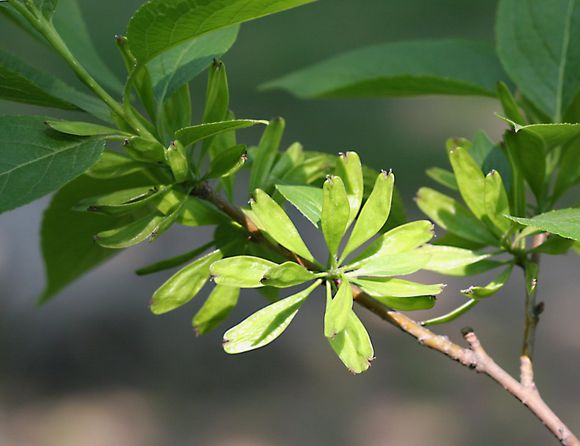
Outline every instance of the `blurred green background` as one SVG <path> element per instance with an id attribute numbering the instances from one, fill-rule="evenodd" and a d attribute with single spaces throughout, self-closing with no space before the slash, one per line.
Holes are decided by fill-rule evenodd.
<path id="1" fill-rule="evenodd" d="M 283 337 L 267 348 L 241 356 L 228 357 L 220 348 L 222 329 L 196 340 L 189 322 L 201 300 L 163 317 L 153 317 L 146 308 L 151 293 L 168 275 L 137 278 L 132 272 L 142 265 L 199 244 L 208 232 L 177 229 L 156 243 L 127 251 L 75 284 L 42 309 L 34 305 L 43 285 L 38 229 L 46 198 L 0 218 L 0 446 L 110 446 L 185 445 L 232 446 L 346 445 L 545 445 L 554 440 L 532 416 L 491 382 L 422 347 L 369 314 L 361 314 L 373 339 L 377 358 L 368 373 L 352 377 L 341 365 L 322 336 L 322 299 L 311 299 Z M 492 40 L 495 2 L 448 0 L 328 0 L 244 25 L 237 43 L 224 59 L 228 67 L 233 107 L 239 118 L 287 118 L 286 144 L 298 140 L 308 149 L 330 152 L 357 150 L 369 166 L 394 170 L 411 217 L 419 215 L 411 199 L 418 186 L 428 183 L 423 171 L 429 166 L 446 164 L 443 148 L 447 136 L 471 136 L 478 127 L 498 138 L 504 126 L 492 115 L 500 106 L 490 99 L 436 97 L 404 99 L 301 101 L 281 92 L 257 92 L 260 83 L 337 53 L 377 42 L 444 37 L 464 37 Z M 537 381 L 549 401 L 573 428 L 580 431 L 578 329 L 577 258 L 546 258 L 540 293 L 548 306 L 538 332 Z M 516 372 L 522 322 L 521 281 L 518 276 L 502 293 L 459 321 L 439 330 L 459 341 L 458 328 L 467 325 L 475 327 L 491 353 L 510 371 Z M 124 31 L 128 19 L 141 1 L 79 0 L 98 49 L 120 76 L 123 68 L 112 37 Z M 5 22 L 0 22 L 0 46 L 38 66 L 75 82 L 66 68 L 47 50 Z M 452 280 L 441 298 L 436 314 L 463 302 L 457 291 L 470 281 Z M 246 292 L 228 323 L 233 324 L 263 304 L 260 297 Z M 0 114 L 46 114 L 45 110 L 0 101 Z M 192 85 L 198 114 L 206 79 L 200 78 Z M 441 281 L 438 276 L 422 273 L 418 279 Z"/>

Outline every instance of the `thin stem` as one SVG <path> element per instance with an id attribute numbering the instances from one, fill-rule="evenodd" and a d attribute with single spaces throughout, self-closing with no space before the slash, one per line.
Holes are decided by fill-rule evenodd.
<path id="1" fill-rule="evenodd" d="M 453 342 L 446 336 L 436 334 L 416 321 L 403 314 L 389 308 L 367 295 L 359 287 L 352 285 L 353 297 L 355 302 L 415 339 L 422 345 L 440 353 L 470 369 L 486 375 L 500 385 L 510 394 L 516 398 L 536 416 L 564 446 L 580 446 L 580 441 L 542 399 L 533 381 L 533 370 L 531 360 L 526 356 L 522 356 L 521 363 L 522 378 L 520 383 L 492 360 L 486 352 L 471 329 L 464 330 L 464 337 L 470 346 L 469 348 L 463 347 Z M 212 203 L 247 230 L 255 241 L 263 243 L 291 260 L 298 261 L 295 254 L 278 245 L 273 243 L 262 235 L 257 225 L 240 210 L 229 203 L 211 189 L 208 185 L 204 184 L 191 193 Z M 316 267 L 306 260 L 298 258 L 307 268 Z"/>

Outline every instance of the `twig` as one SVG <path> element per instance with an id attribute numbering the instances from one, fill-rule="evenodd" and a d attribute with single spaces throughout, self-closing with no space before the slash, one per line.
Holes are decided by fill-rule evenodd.
<path id="1" fill-rule="evenodd" d="M 407 316 L 385 306 L 364 293 L 360 288 L 353 286 L 353 296 L 355 302 L 415 339 L 422 345 L 439 352 L 466 367 L 488 376 L 500 385 L 533 413 L 553 434 L 564 446 L 580 446 L 579 440 L 542 399 L 534 383 L 532 363 L 530 357 L 522 354 L 521 361 L 521 382 L 517 381 L 494 361 L 483 348 L 473 330 L 467 329 L 463 331 L 463 335 L 470 347 L 463 347 L 453 342 L 446 336 L 438 335 Z M 256 225 L 242 212 L 217 195 L 209 186 L 205 185 L 191 192 L 196 196 L 208 200 L 242 226 L 249 232 L 254 240 L 266 244 L 271 248 L 290 259 L 296 261 L 296 255 L 265 238 Z M 314 266 L 304 259 L 300 259 L 307 267 Z"/>

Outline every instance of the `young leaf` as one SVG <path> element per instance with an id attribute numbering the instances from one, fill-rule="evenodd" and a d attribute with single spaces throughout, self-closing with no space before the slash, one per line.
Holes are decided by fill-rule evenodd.
<path id="1" fill-rule="evenodd" d="M 560 121 L 566 110 L 571 104 L 580 87 L 580 48 L 576 43 L 580 35 L 580 4 L 567 0 L 556 0 L 548 2 L 529 0 L 502 0 L 499 4 L 496 29 L 498 55 L 505 69 L 525 96 L 556 122 Z"/>
<path id="2" fill-rule="evenodd" d="M 481 220 L 485 213 L 484 197 L 485 179 L 480 167 L 469 154 L 465 148 L 458 146 L 449 151 L 449 158 L 453 169 L 460 193 L 464 201 L 476 217 Z"/>
<path id="3" fill-rule="evenodd" d="M 364 372 L 370 367 L 370 363 L 374 358 L 374 352 L 370 338 L 364 326 L 352 309 L 349 314 L 347 324 L 344 330 L 333 338 L 329 339 L 329 343 L 342 362 L 351 372 L 356 374 Z"/>
<path id="4" fill-rule="evenodd" d="M 132 174 L 140 171 L 144 171 L 145 164 L 133 160 L 127 157 L 111 151 L 105 150 L 98 161 L 84 173 L 93 178 L 100 179 L 112 179 Z"/>
<path id="5" fill-rule="evenodd" d="M 275 263 L 258 257 L 246 256 L 238 256 L 226 258 L 214 263 L 211 267 L 210 271 L 216 283 L 222 285 L 243 288 L 257 288 L 263 286 L 262 280 L 265 274 L 272 268 L 278 265 Z"/>
<path id="6" fill-rule="evenodd" d="M 444 284 L 440 284 L 426 285 L 394 278 L 372 278 L 364 279 L 356 278 L 351 281 L 359 286 L 365 293 L 373 297 L 391 296 L 392 297 L 409 297 L 435 295 L 440 294 L 445 286 Z"/>
<path id="7" fill-rule="evenodd" d="M 353 229 L 351 235 L 341 256 L 341 259 L 346 258 L 350 253 L 372 237 L 380 230 L 387 220 L 390 212 L 394 182 L 394 175 L 390 172 L 381 172 L 377 177 L 374 188 L 362 209 Z"/>
<path id="8" fill-rule="evenodd" d="M 498 236 L 501 237 L 511 229 L 511 223 L 504 217 L 510 213 L 508 197 L 500 174 L 493 169 L 485 178 L 485 199 L 484 201 L 486 213 L 484 217 L 484 221 L 489 221 Z"/>
<path id="9" fill-rule="evenodd" d="M 227 331 L 224 335 L 223 343 L 226 353 L 233 354 L 241 353 L 262 347 L 270 343 L 282 334 L 291 322 L 306 299 L 321 282 L 319 280 L 303 291 L 272 304 L 258 311 L 239 324 Z"/>
<path id="10" fill-rule="evenodd" d="M 467 302 L 444 315 L 427 320 L 420 323 L 424 326 L 429 326 L 442 324 L 450 322 L 458 318 L 476 306 L 480 300 L 470 299 Z"/>
<path id="11" fill-rule="evenodd" d="M 563 209 L 555 210 L 538 215 L 532 218 L 521 218 L 510 216 L 508 218 L 525 226 L 529 226 L 567 238 L 575 240 L 580 240 L 580 208 Z"/>
<path id="12" fill-rule="evenodd" d="M 511 120 L 520 124 L 524 124 L 526 121 L 521 112 L 518 105 L 509 88 L 505 83 L 500 81 L 497 86 L 497 94 L 500 101 L 502 105 L 503 110 L 506 116 Z"/>
<path id="13" fill-rule="evenodd" d="M 276 118 L 271 121 L 265 130 L 253 158 L 249 187 L 250 192 L 261 186 L 261 184 L 266 182 L 270 174 L 273 165 L 278 153 L 278 151 L 285 128 L 285 121 L 281 118 Z"/>
<path id="14" fill-rule="evenodd" d="M 261 189 L 269 193 L 273 192 L 272 188 L 276 185 L 283 184 L 290 184 L 303 181 L 302 179 L 294 180 L 294 173 L 297 173 L 301 165 L 303 165 L 305 158 L 305 154 L 302 145 L 298 143 L 293 143 L 283 152 L 280 155 L 273 166 L 268 179 Z"/>
<path id="15" fill-rule="evenodd" d="M 100 232 L 94 237 L 96 242 L 102 247 L 114 249 L 118 249 L 130 247 L 145 241 L 145 240 L 154 238 L 156 233 L 166 216 L 158 212 L 153 212 L 130 223 L 116 228 Z"/>
<path id="16" fill-rule="evenodd" d="M 22 62 L 13 56 L 0 50 L 0 98 L 12 101 L 68 110 L 83 110 L 103 120 L 109 120 L 110 114 L 107 108 L 97 99 L 77 90 L 56 78 L 35 69 Z"/>
<path id="17" fill-rule="evenodd" d="M 327 305 L 324 317 L 324 333 L 326 337 L 332 339 L 346 328 L 353 306 L 353 297 L 351 285 L 346 278 L 342 278 L 342 282 L 335 296 L 331 299 L 327 299 Z"/>
<path id="18" fill-rule="evenodd" d="M 431 94 L 495 96 L 495 86 L 498 80 L 506 78 L 492 46 L 486 43 L 474 42 L 463 40 L 429 40 L 391 43 L 381 44 L 349 52 L 267 83 L 262 88 L 281 88 L 291 92 L 297 96 L 306 98 L 325 97 L 413 96 Z"/>
<path id="19" fill-rule="evenodd" d="M 136 274 L 140 276 L 147 275 L 166 270 L 183 264 L 195 258 L 214 245 L 214 240 L 208 243 L 183 254 L 166 259 L 136 270 Z"/>
<path id="20" fill-rule="evenodd" d="M 123 142 L 123 148 L 130 157 L 138 161 L 149 163 L 158 163 L 165 160 L 165 147 L 158 141 L 137 136 L 133 136 L 125 139 Z"/>
<path id="21" fill-rule="evenodd" d="M 340 154 L 338 163 L 336 165 L 336 170 L 335 174 L 342 179 L 347 193 L 350 208 L 350 212 L 347 229 L 355 219 L 360 209 L 362 203 L 364 191 L 364 181 L 362 167 L 360 159 L 356 152 L 348 152 Z M 373 181 L 376 176 L 377 175 L 373 175 Z"/>
<path id="22" fill-rule="evenodd" d="M 434 226 L 430 221 L 422 220 L 404 224 L 396 227 L 387 232 L 376 239 L 351 262 L 356 263 L 362 260 L 375 256 L 386 256 L 401 253 L 415 249 L 430 241 L 433 237 L 434 233 Z"/>
<path id="23" fill-rule="evenodd" d="M 192 325 L 198 335 L 203 335 L 211 331 L 225 321 L 233 309 L 237 304 L 240 292 L 239 288 L 216 285 L 203 305 L 193 318 Z"/>
<path id="24" fill-rule="evenodd" d="M 31 4 L 34 4 L 46 19 L 50 19 L 53 15 L 57 5 L 57 0 L 32 0 Z"/>
<path id="25" fill-rule="evenodd" d="M 155 291 L 152 298 L 150 310 L 157 315 L 166 313 L 183 305 L 190 301 L 203 288 L 209 277 L 209 269 L 211 264 L 221 259 L 222 255 L 221 251 L 216 250 L 191 263 L 176 273 Z"/>
<path id="26" fill-rule="evenodd" d="M 75 205 L 75 209 L 81 211 L 89 211 L 113 215 L 125 213 L 132 211 L 148 203 L 158 197 L 164 189 L 154 186 L 145 186 L 143 187 L 133 188 L 120 190 L 115 192 L 95 197 L 85 198 Z"/>
<path id="27" fill-rule="evenodd" d="M 196 143 L 202 140 L 222 133 L 245 128 L 260 124 L 268 125 L 268 121 L 260 120 L 252 120 L 242 119 L 240 120 L 232 120 L 220 122 L 202 124 L 188 127 L 181 129 L 176 132 L 175 137 L 185 146 Z"/>
<path id="28" fill-rule="evenodd" d="M 117 129 L 86 122 L 64 121 L 58 120 L 46 120 L 46 124 L 51 128 L 61 133 L 77 136 L 129 136 L 131 135 Z"/>
<path id="29" fill-rule="evenodd" d="M 393 309 L 403 311 L 414 311 L 425 310 L 433 308 L 436 302 L 436 298 L 434 296 L 427 295 L 423 296 L 402 297 L 382 296 L 373 297 L 374 299 Z"/>
<path id="30" fill-rule="evenodd" d="M 467 267 L 489 258 L 491 254 L 482 253 L 464 249 L 446 246 L 426 245 L 419 250 L 430 256 L 427 264 L 423 266 L 423 269 L 453 275 L 465 275 L 468 271 Z"/>
<path id="31" fill-rule="evenodd" d="M 316 227 L 318 227 L 321 219 L 323 203 L 323 192 L 320 188 L 316 187 L 296 185 L 277 185 L 276 188 L 282 195 L 289 202 L 299 211 Z"/>
<path id="32" fill-rule="evenodd" d="M 244 164 L 247 158 L 246 145 L 240 144 L 229 148 L 218 154 L 211 162 L 210 168 L 208 172 L 205 176 L 207 178 L 214 178 L 227 177 L 236 173 Z"/>
<path id="33" fill-rule="evenodd" d="M 489 297 L 495 294 L 506 284 L 510 277 L 513 269 L 513 265 L 511 265 L 505 270 L 497 277 L 485 286 L 481 287 L 475 286 L 471 286 L 467 289 L 460 291 L 465 295 L 470 298 L 475 299 L 480 299 Z"/>
<path id="34" fill-rule="evenodd" d="M 426 174 L 432 179 L 441 185 L 455 191 L 459 189 L 453 172 L 437 167 L 427 169 Z"/>
<path id="35" fill-rule="evenodd" d="M 418 190 L 416 201 L 419 208 L 430 218 L 447 231 L 460 237 L 474 242 L 495 245 L 497 241 L 484 224 L 475 218 L 468 210 L 455 200 L 432 189 L 424 187 Z"/>
<path id="36" fill-rule="evenodd" d="M 0 119 L 0 188 L 0 213 L 28 203 L 59 188 L 82 173 L 98 160 L 104 148 L 104 141 L 100 140 L 75 137 L 47 130 L 43 117 L 21 116 L 17 117 L 3 116 Z"/>
<path id="37" fill-rule="evenodd" d="M 331 256 L 335 257 L 338 249 L 347 227 L 350 213 L 350 208 L 344 184 L 339 176 L 329 176 L 325 182 L 323 188 L 323 205 L 321 219 L 321 225 L 323 234 Z"/>
<path id="38" fill-rule="evenodd" d="M 176 183 L 183 183 L 190 177 L 190 161 L 186 150 L 183 144 L 179 141 L 173 141 L 165 151 L 165 158 L 170 168 Z"/>
<path id="39" fill-rule="evenodd" d="M 131 50 L 140 64 L 144 64 L 159 54 L 179 44 L 190 40 L 212 31 L 248 21 L 312 2 L 314 0 L 254 0 L 250 3 L 245 0 L 151 0 L 139 8 L 129 22 L 128 33 Z"/>
<path id="40" fill-rule="evenodd" d="M 266 286 L 281 288 L 289 287 L 301 284 L 315 278 L 314 274 L 295 262 L 286 262 L 273 267 L 266 272 L 261 280 L 262 284 Z"/>
<path id="41" fill-rule="evenodd" d="M 255 201 L 252 201 L 251 208 L 259 221 L 258 225 L 279 244 L 307 260 L 311 262 L 317 262 L 304 243 L 294 224 L 285 212 L 273 199 L 260 189 L 256 189 L 255 194 Z"/>
<path id="42" fill-rule="evenodd" d="M 346 266 L 344 270 L 349 270 L 347 277 L 386 277 L 411 274 L 425 267 L 430 259 L 430 255 L 421 249 L 414 250 L 392 255 L 388 254 L 380 255 L 376 255 L 360 261 L 355 264 Z"/>
<path id="43" fill-rule="evenodd" d="M 192 196 L 188 196 L 183 205 L 177 220 L 179 223 L 185 226 L 195 227 L 202 226 L 219 224 L 227 222 L 228 220 L 227 216 L 209 203 Z"/>
<path id="44" fill-rule="evenodd" d="M 47 280 L 45 290 L 40 298 L 40 302 L 45 302 L 66 286 L 87 272 L 119 252 L 118 250 L 106 249 L 93 242 L 93 235 L 119 223 L 119 217 L 78 212 L 73 210 L 74 205 L 87 196 L 110 193 L 122 188 L 136 187 L 150 184 L 150 180 L 142 175 L 132 175 L 110 180 L 98 180 L 82 175 L 68 184 L 55 194 L 43 217 L 41 229 L 41 244 Z M 62 243 L 62 235 L 66 234 L 67 243 Z"/>
<path id="45" fill-rule="evenodd" d="M 219 122 L 225 120 L 229 111 L 229 90 L 226 70 L 225 65 L 222 61 L 216 59 L 210 67 L 208 71 L 208 81 L 206 93 L 205 106 L 202 118 L 202 122 L 208 123 L 215 122 Z"/>

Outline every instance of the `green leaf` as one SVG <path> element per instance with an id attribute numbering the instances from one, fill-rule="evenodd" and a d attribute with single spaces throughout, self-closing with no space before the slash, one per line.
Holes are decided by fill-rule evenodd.
<path id="1" fill-rule="evenodd" d="M 486 212 L 484 202 L 485 179 L 480 167 L 470 155 L 465 148 L 458 146 L 449 151 L 449 158 L 458 185 L 459 191 L 464 201 L 476 217 L 481 220 Z"/>
<path id="2" fill-rule="evenodd" d="M 390 212 L 394 183 L 394 175 L 390 172 L 381 172 L 377 177 L 374 188 L 362 209 L 357 219 L 349 239 L 341 256 L 341 260 L 347 257 L 350 253 L 372 237 L 381 229 L 387 220 Z"/>
<path id="3" fill-rule="evenodd" d="M 484 201 L 486 213 L 484 217 L 485 222 L 489 221 L 492 228 L 500 238 L 509 231 L 512 225 L 504 216 L 510 213 L 509 203 L 507 193 L 504 187 L 501 176 L 498 171 L 492 170 L 485 178 L 485 188 Z"/>
<path id="4" fill-rule="evenodd" d="M 500 117 L 500 118 L 510 124 L 517 136 L 525 135 L 530 139 L 534 137 L 540 140 L 543 144 L 545 148 L 549 150 L 557 146 L 565 144 L 580 136 L 580 123 L 537 124 L 525 125 L 520 125 L 506 118 Z"/>
<path id="5" fill-rule="evenodd" d="M 273 199 L 260 189 L 256 189 L 255 194 L 255 199 L 251 204 L 251 208 L 254 214 L 257 218 L 256 224 L 279 244 L 310 262 L 317 262 L 306 246 L 296 228 L 291 220 L 285 212 Z"/>
<path id="6" fill-rule="evenodd" d="M 93 178 L 100 179 L 111 179 L 132 174 L 144 170 L 144 164 L 131 159 L 112 151 L 105 150 L 98 161 L 89 168 L 85 173 Z"/>
<path id="7" fill-rule="evenodd" d="M 497 240 L 492 235 L 484 224 L 475 218 L 472 213 L 455 200 L 430 188 L 422 188 L 418 191 L 416 200 L 418 207 L 431 219 L 444 229 L 462 238 L 475 242 L 493 245 L 497 244 Z"/>
<path id="8" fill-rule="evenodd" d="M 203 335 L 211 331 L 225 321 L 233 309 L 237 304 L 240 292 L 239 288 L 217 285 L 212 291 L 203 305 L 193 318 L 192 325 L 198 335 Z"/>
<path id="9" fill-rule="evenodd" d="M 147 275 L 166 270 L 183 264 L 195 258 L 214 245 L 213 241 L 208 243 L 183 254 L 159 261 L 145 267 L 141 268 L 136 271 L 136 274 L 140 276 Z"/>
<path id="10" fill-rule="evenodd" d="M 148 185 L 150 180 L 143 176 L 137 175 L 127 176 L 110 180 L 97 180 L 84 175 L 72 181 L 55 194 L 43 217 L 41 229 L 41 244 L 47 280 L 46 287 L 39 301 L 45 302 L 56 294 L 66 286 L 95 267 L 119 252 L 118 250 L 106 249 L 94 243 L 93 235 L 110 227 L 119 221 L 119 217 L 104 215 L 83 213 L 72 210 L 74 206 L 82 199 L 92 195 L 110 193 L 124 187 L 128 188 L 143 185 Z M 66 243 L 63 243 L 63 234 L 66 234 Z"/>
<path id="11" fill-rule="evenodd" d="M 211 267 L 211 273 L 216 283 L 222 285 L 243 288 L 257 288 L 263 286 L 262 280 L 264 276 L 269 270 L 278 264 L 258 257 L 248 256 L 237 256 L 227 258 L 214 263 Z"/>
<path id="12" fill-rule="evenodd" d="M 492 47 L 486 43 L 463 40 L 430 40 L 390 43 L 381 44 L 352 51 L 314 65 L 265 84 L 264 88 L 281 88 L 303 98 L 328 97 L 413 96 L 431 94 L 495 96 L 495 86 L 498 80 L 506 78 Z"/>
<path id="13" fill-rule="evenodd" d="M 433 308 L 436 302 L 436 297 L 427 295 L 425 296 L 401 297 L 383 296 L 375 297 L 373 298 L 390 308 L 402 311 L 414 311 L 425 310 Z"/>
<path id="14" fill-rule="evenodd" d="M 50 19 L 54 13 L 58 2 L 58 0 L 32 0 L 32 3 L 40 10 L 42 14 L 45 18 Z"/>
<path id="15" fill-rule="evenodd" d="M 504 67 L 523 94 L 545 113 L 558 122 L 574 99 L 580 87 L 580 47 L 576 44 L 580 39 L 580 4 L 572 0 L 557 0 L 546 2 L 531 0 L 502 0 L 499 4 L 496 29 L 498 55 Z"/>
<path id="16" fill-rule="evenodd" d="M 440 284 L 426 285 L 394 278 L 373 278 L 363 279 L 357 278 L 351 280 L 367 294 L 373 297 L 381 297 L 385 296 L 396 297 L 410 297 L 434 295 L 440 294 L 445 286 L 444 284 Z"/>
<path id="17" fill-rule="evenodd" d="M 211 162 L 210 168 L 208 172 L 205 176 L 207 178 L 214 178 L 227 177 L 236 173 L 244 164 L 247 158 L 246 145 L 240 144 L 229 148 L 218 154 Z"/>
<path id="18" fill-rule="evenodd" d="M 118 93 L 122 92 L 123 86 L 117 76 L 105 62 L 97 50 L 92 40 L 91 35 L 83 16 L 78 0 L 59 0 L 59 5 L 53 18 L 54 25 L 71 51 L 80 63 L 83 66 L 100 82 L 112 90 Z"/>
<path id="19" fill-rule="evenodd" d="M 430 241 L 434 235 L 434 226 L 430 221 L 422 220 L 404 224 L 394 228 L 382 235 L 375 240 L 354 259 L 352 264 L 374 256 L 379 256 L 383 257 L 389 255 L 398 254 L 415 249 Z"/>
<path id="20" fill-rule="evenodd" d="M 336 176 L 329 176 L 323 186 L 323 205 L 321 219 L 321 225 L 323 234 L 331 256 L 335 257 L 340 244 L 347 228 L 350 213 L 350 209 L 347 194 L 343 183 L 340 177 Z"/>
<path id="21" fill-rule="evenodd" d="M 305 154 L 302 145 L 298 143 L 292 143 L 285 151 L 281 153 L 274 165 L 267 180 L 262 186 L 261 188 L 268 193 L 273 193 L 273 187 L 282 184 L 292 184 L 298 182 L 306 182 L 298 175 L 298 180 L 294 180 L 294 176 L 299 173 L 305 159 Z"/>
<path id="22" fill-rule="evenodd" d="M 480 299 L 489 297 L 495 294 L 506 284 L 510 277 L 513 269 L 513 265 L 511 265 L 505 270 L 497 277 L 488 284 L 482 287 L 476 286 L 471 286 L 467 289 L 460 291 L 465 295 L 473 299 Z"/>
<path id="23" fill-rule="evenodd" d="M 227 331 L 224 335 L 223 343 L 226 353 L 233 354 L 241 353 L 262 347 L 270 343 L 282 334 L 291 322 L 306 299 L 320 283 L 319 280 L 308 288 L 298 293 L 270 305 L 258 311 L 239 324 Z"/>
<path id="24" fill-rule="evenodd" d="M 280 288 L 285 288 L 301 284 L 315 278 L 314 274 L 295 262 L 284 262 L 284 263 L 274 266 L 265 273 L 261 281 L 264 286 L 268 286 Z"/>
<path id="25" fill-rule="evenodd" d="M 240 120 L 234 120 L 212 123 L 201 124 L 184 128 L 177 131 L 175 135 L 178 140 L 185 146 L 196 143 L 206 138 L 234 130 L 238 130 L 260 124 L 268 125 L 268 121 L 258 120 L 252 120 L 242 119 Z"/>
<path id="26" fill-rule="evenodd" d="M 42 117 L 22 116 L 18 117 L 0 116 L 0 192 L 0 213 L 23 205 L 54 191 L 79 175 L 97 161 L 104 148 L 104 141 L 100 140 L 73 137 L 48 130 Z"/>
<path id="27" fill-rule="evenodd" d="M 355 219 L 360 209 L 362 203 L 364 192 L 364 180 L 363 171 L 360 159 L 356 152 L 347 152 L 340 154 L 338 163 L 336 165 L 335 174 L 342 179 L 347 193 L 350 208 L 350 212 L 347 229 Z M 373 176 L 372 181 L 374 182 L 376 174 L 373 170 Z"/>
<path id="28" fill-rule="evenodd" d="M 347 274 L 348 278 L 355 277 L 385 277 L 412 274 L 425 267 L 430 262 L 430 254 L 425 252 L 424 248 L 395 254 L 376 255 L 363 260 L 355 264 L 346 266 L 344 270 L 350 270 Z"/>
<path id="29" fill-rule="evenodd" d="M 425 326 L 429 326 L 442 324 L 450 322 L 458 318 L 476 306 L 480 300 L 470 299 L 467 302 L 445 314 L 441 316 L 437 317 L 421 322 L 421 325 Z"/>
<path id="30" fill-rule="evenodd" d="M 538 137 L 531 133 L 519 133 L 507 132 L 504 136 L 504 141 L 512 157 L 516 167 L 521 173 L 538 200 L 542 197 L 545 189 L 546 167 L 546 152 L 542 140 Z"/>
<path id="31" fill-rule="evenodd" d="M 558 236 L 553 234 L 549 234 L 546 241 L 540 245 L 536 247 L 531 250 L 532 253 L 544 253 L 550 255 L 561 255 L 567 253 L 570 249 L 574 247 L 574 240 L 569 239 Z"/>
<path id="32" fill-rule="evenodd" d="M 422 268 L 424 269 L 451 275 L 464 275 L 468 271 L 468 267 L 491 257 L 491 254 L 483 253 L 459 248 L 446 246 L 426 245 L 419 250 L 429 256 L 428 263 Z"/>
<path id="33" fill-rule="evenodd" d="M 333 338 L 345 329 L 349 320 L 353 305 L 353 295 L 351 286 L 349 282 L 346 278 L 342 278 L 341 284 L 335 296 L 331 299 L 327 299 L 327 304 L 324 319 L 324 333 L 327 338 Z"/>
<path id="34" fill-rule="evenodd" d="M 142 186 L 140 187 L 120 190 L 100 196 L 85 198 L 75 205 L 75 210 L 86 212 L 87 211 L 102 213 L 112 215 L 127 213 L 132 211 L 152 201 L 162 193 L 164 189 L 154 186 Z"/>
<path id="35" fill-rule="evenodd" d="M 215 59 L 208 71 L 208 79 L 204 110 L 202 118 L 202 122 L 208 123 L 224 121 L 227 117 L 229 110 L 229 91 L 227 74 L 225 64 L 220 60 Z"/>
<path id="36" fill-rule="evenodd" d="M 188 196 L 182 207 L 180 214 L 177 220 L 181 225 L 192 227 L 220 224 L 228 221 L 228 217 L 211 204 L 205 201 L 192 196 Z"/>
<path id="37" fill-rule="evenodd" d="M 566 145 L 562 149 L 562 153 L 560 162 L 560 166 L 553 194 L 556 199 L 560 197 L 569 189 L 575 185 L 580 183 L 580 138 L 578 138 Z"/>
<path id="38" fill-rule="evenodd" d="M 505 115 L 511 120 L 516 122 L 523 125 L 526 121 L 524 117 L 521 112 L 519 107 L 508 86 L 503 82 L 499 82 L 497 88 L 497 94 L 502 106 Z"/>
<path id="39" fill-rule="evenodd" d="M 130 157 L 138 161 L 149 163 L 154 163 L 165 162 L 165 147 L 158 141 L 137 136 L 134 136 L 127 138 L 123 141 L 123 148 Z"/>
<path id="40" fill-rule="evenodd" d="M 66 134 L 76 136 L 121 136 L 119 135 L 127 136 L 131 136 L 130 134 L 119 130 L 87 122 L 68 121 L 56 120 L 46 120 L 45 123 L 54 130 Z"/>
<path id="41" fill-rule="evenodd" d="M 317 187 L 296 185 L 277 185 L 276 188 L 282 195 L 289 202 L 299 211 L 316 227 L 318 227 L 321 219 L 323 203 L 323 190 Z"/>
<path id="42" fill-rule="evenodd" d="M 187 303 L 196 296 L 199 291 L 203 288 L 209 277 L 210 265 L 222 258 L 222 254 L 220 250 L 216 250 L 191 263 L 176 273 L 155 291 L 152 298 L 151 307 L 151 311 L 157 315 L 163 314 L 173 310 Z"/>
<path id="43" fill-rule="evenodd" d="M 208 67 L 214 59 L 219 58 L 230 49 L 237 37 L 239 26 L 233 26 L 206 34 L 195 39 L 187 41 L 161 54 L 149 62 L 147 66 L 156 99 L 160 103 L 174 94 L 180 87 L 193 79 Z"/>
<path id="44" fill-rule="evenodd" d="M 179 44 L 215 30 L 244 22 L 312 2 L 312 0 L 254 0 L 250 2 L 246 0 L 151 0 L 140 7 L 130 21 L 128 28 L 128 36 L 131 49 L 140 64 L 144 64 L 159 54 Z"/>
<path id="45" fill-rule="evenodd" d="M 344 330 L 333 338 L 328 340 L 331 346 L 340 359 L 350 372 L 356 374 L 364 372 L 370 367 L 370 363 L 374 358 L 374 352 L 370 338 L 364 326 L 352 309 L 349 314 L 347 324 Z"/>
<path id="46" fill-rule="evenodd" d="M 158 212 L 153 212 L 134 221 L 128 224 L 104 231 L 99 232 L 95 237 L 95 241 L 101 246 L 106 248 L 117 249 L 126 248 L 143 242 L 147 240 L 152 240 L 155 236 L 166 216 Z"/>
<path id="47" fill-rule="evenodd" d="M 281 118 L 276 118 L 271 121 L 265 130 L 260 141 L 253 158 L 249 187 L 250 193 L 267 181 L 275 160 L 278 154 L 278 151 L 285 128 L 285 121 Z"/>
<path id="48" fill-rule="evenodd" d="M 525 226 L 529 226 L 567 238 L 575 240 L 580 240 L 580 208 L 570 208 L 555 210 L 538 215 L 532 218 L 521 218 L 510 216 L 507 217 Z"/>
<path id="49" fill-rule="evenodd" d="M 69 110 L 83 110 L 103 120 L 108 120 L 110 115 L 108 109 L 97 99 L 79 91 L 58 79 L 29 66 L 15 57 L 0 50 L 0 98 L 7 100 L 41 106 Z"/>
<path id="50" fill-rule="evenodd" d="M 441 185 L 455 191 L 459 189 L 453 172 L 437 167 L 427 169 L 426 174 L 432 179 Z"/>

